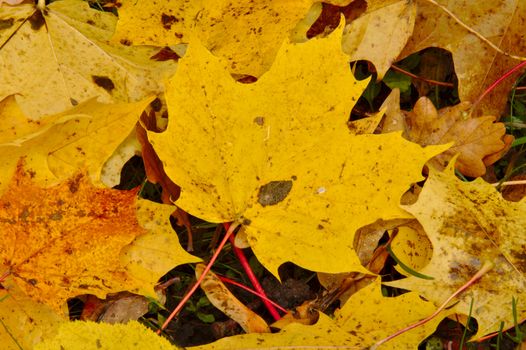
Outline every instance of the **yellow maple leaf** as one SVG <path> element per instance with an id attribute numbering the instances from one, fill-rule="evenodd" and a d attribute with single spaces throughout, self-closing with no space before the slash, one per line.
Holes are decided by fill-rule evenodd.
<path id="1" fill-rule="evenodd" d="M 526 244 L 524 229 L 526 225 L 526 200 L 517 203 L 505 201 L 494 187 L 480 179 L 470 182 L 462 182 L 455 178 L 451 165 L 444 173 L 432 171 L 416 204 L 404 207 L 417 218 L 424 228 L 433 246 L 431 262 L 419 271 L 425 275 L 433 277 L 433 281 L 412 276 L 389 284 L 418 292 L 438 306 L 481 269 L 485 262 L 492 262 L 493 268 L 478 281 L 457 297 L 459 301 L 451 310 L 468 315 L 472 301 L 473 305 L 471 315 L 478 320 L 478 331 L 475 338 L 491 332 L 498 331 L 503 321 L 504 330 L 513 325 L 512 298 L 518 299 L 517 310 L 518 319 L 524 319 L 526 315 L 526 305 L 523 301 L 526 288 L 524 248 Z"/>
<path id="2" fill-rule="evenodd" d="M 123 41 L 135 44 L 158 45 L 170 45 L 189 42 L 192 33 L 198 36 L 205 46 L 218 56 L 225 58 L 228 62 L 228 67 L 231 73 L 260 77 L 270 67 L 283 41 L 288 37 L 289 33 L 304 16 L 315 1 L 307 0 L 284 1 L 280 0 L 266 0 L 235 2 L 224 0 L 217 0 L 208 2 L 191 0 L 162 1 L 127 0 L 119 10 L 119 19 L 114 37 L 115 41 Z M 351 0 L 332 0 L 327 2 L 346 6 Z"/>
<path id="3" fill-rule="evenodd" d="M 209 53 L 198 41 L 192 42 L 175 75 L 167 85 L 167 101 L 171 117 L 166 132 L 159 134 L 150 133 L 151 141 L 164 164 L 167 175 L 183 189 L 177 204 L 187 212 L 211 222 L 235 221 L 244 224 L 249 242 L 259 260 L 275 275 L 280 264 L 289 260 L 310 270 L 336 273 L 354 270 L 365 271 L 353 250 L 354 232 L 360 227 L 382 218 L 386 219 L 408 217 L 398 206 L 401 196 L 410 184 L 421 179 L 421 169 L 426 160 L 442 151 L 445 147 L 422 147 L 404 140 L 400 134 L 376 135 L 353 135 L 346 126 L 348 115 L 368 81 L 356 81 L 349 69 L 347 56 L 340 49 L 341 29 L 329 37 L 300 44 L 285 43 L 281 48 L 271 69 L 254 84 L 239 84 L 232 79 L 223 62 Z"/>
<path id="4" fill-rule="evenodd" d="M 4 191 L 14 172 L 19 157 L 26 156 L 26 168 L 34 172 L 34 181 L 43 186 L 53 185 L 67 178 L 81 168 L 87 169 L 89 176 L 95 184 L 101 185 L 103 180 L 101 173 L 105 163 L 112 155 L 114 151 L 134 129 L 141 113 L 152 99 L 150 98 L 134 103 L 104 104 L 91 100 L 77 106 L 66 112 L 43 118 L 39 120 L 29 119 L 18 107 L 13 97 L 7 97 L 0 105 L 0 117 L 7 127 L 0 129 L 0 152 L 10 156 L 0 158 L 0 194 Z M 127 159 L 121 159 L 112 170 L 120 174 L 121 167 Z M 115 186 L 115 182 L 107 185 Z"/>
<path id="5" fill-rule="evenodd" d="M 122 191 L 94 188 L 84 174 L 77 174 L 59 185 L 46 189 L 39 188 L 31 181 L 31 173 L 25 172 L 20 164 L 10 186 L 0 199 L 0 226 L 3 236 L 0 245 L 0 275 L 15 283 L 28 296 L 38 302 L 44 303 L 59 311 L 66 299 L 82 294 L 93 294 L 103 299 L 106 294 L 126 290 L 154 296 L 153 284 L 176 263 L 199 260 L 185 253 L 181 260 L 162 256 L 153 257 L 146 251 L 164 245 L 166 249 L 181 253 L 182 249 L 176 239 L 167 238 L 166 234 L 156 233 L 154 237 L 155 243 L 145 247 L 141 235 L 148 241 L 148 232 L 137 219 L 135 203 L 136 191 Z M 145 208 L 140 220 L 145 227 L 150 222 L 154 229 L 160 226 L 150 206 Z M 136 244 L 133 248 L 128 247 L 121 258 L 121 251 L 131 244 Z M 156 258 L 160 266 L 151 268 Z M 165 216 L 165 226 L 170 224 Z"/>
<path id="6" fill-rule="evenodd" d="M 161 79 L 174 73 L 177 64 L 172 61 L 159 62 L 150 59 L 157 49 L 144 47 L 130 47 L 120 44 L 109 42 L 117 20 L 113 14 L 90 9 L 88 2 L 77 0 L 55 1 L 43 10 L 32 4 L 24 4 L 13 7 L 0 7 L 0 99 L 12 94 L 17 94 L 16 99 L 21 105 L 24 112 L 34 119 L 39 119 L 42 115 L 57 113 L 93 97 L 98 97 L 101 102 L 122 101 L 126 102 L 139 100 L 145 97 L 162 91 Z"/>
<path id="7" fill-rule="evenodd" d="M 132 321 L 126 324 L 111 324 L 75 321 L 62 324 L 56 336 L 41 343 L 35 346 L 35 350 L 53 350 L 57 349 L 70 350 L 104 350 L 127 349 L 156 350 L 176 350 L 180 348 L 173 345 L 166 339 L 157 335 L 152 331 L 136 321 Z"/>

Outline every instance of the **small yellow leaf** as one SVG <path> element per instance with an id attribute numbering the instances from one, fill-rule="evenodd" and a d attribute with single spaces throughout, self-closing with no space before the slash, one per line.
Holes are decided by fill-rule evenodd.
<path id="1" fill-rule="evenodd" d="M 470 182 L 462 182 L 455 177 L 452 170 L 449 168 L 443 173 L 432 171 L 416 204 L 404 207 L 415 216 L 424 228 L 433 246 L 433 255 L 430 263 L 418 272 L 435 278 L 432 280 L 426 280 L 414 277 L 388 283 L 394 286 L 419 292 L 427 299 L 439 305 L 477 273 L 487 261 L 495 266 L 479 280 L 456 298 L 458 302 L 451 310 L 468 315 L 473 301 L 472 315 L 478 322 L 477 338 L 485 334 L 498 331 L 502 321 L 504 329 L 513 326 L 512 298 L 517 299 L 517 319 L 526 318 L 526 304 L 524 298 L 526 287 L 526 269 L 524 249 L 526 242 L 524 231 L 526 224 L 526 200 L 517 203 L 504 200 L 494 187 L 480 179 Z"/>
<path id="2" fill-rule="evenodd" d="M 120 349 L 155 350 L 172 350 L 181 349 L 171 344 L 164 338 L 157 335 L 151 330 L 137 322 L 133 321 L 126 324 L 113 324 L 113 325 L 102 323 L 76 321 L 64 323 L 60 328 L 58 334 L 53 338 L 36 345 L 35 350 L 113 350 Z"/>
<path id="3" fill-rule="evenodd" d="M 416 2 L 400 1 L 391 1 L 387 5 L 385 1 L 368 1 L 368 4 L 366 13 L 354 20 L 347 26 L 343 35 L 342 44 L 343 51 L 349 55 L 352 61 L 363 60 L 371 61 L 375 66 L 378 75 L 378 79 L 382 79 L 384 75 L 401 52 L 412 33 L 415 21 L 417 4 Z"/>
<path id="4" fill-rule="evenodd" d="M 154 295 L 153 287 L 162 276 L 175 267 L 182 264 L 199 262 L 202 260 L 186 252 L 179 243 L 178 236 L 171 227 L 170 216 L 176 209 L 173 205 L 167 205 L 155 203 L 144 199 L 138 199 L 136 203 L 137 211 L 137 218 L 139 223 L 147 232 L 137 237 L 127 246 L 121 252 L 121 263 L 129 273 L 133 275 L 135 279 L 142 281 L 145 287 L 140 292 L 147 295 Z"/>
<path id="5" fill-rule="evenodd" d="M 209 300 L 213 305 L 239 324 L 246 333 L 270 333 L 270 329 L 267 324 L 262 318 L 239 301 L 213 272 L 209 271 L 202 282 L 201 287 Z M 205 264 L 198 264 L 196 267 L 196 278 L 199 278 L 205 268 Z"/>

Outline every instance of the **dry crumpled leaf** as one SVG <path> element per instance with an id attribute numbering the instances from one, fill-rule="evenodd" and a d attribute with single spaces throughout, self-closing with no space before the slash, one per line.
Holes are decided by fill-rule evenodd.
<path id="1" fill-rule="evenodd" d="M 455 69 L 459 82 L 459 96 L 461 101 L 465 102 L 469 101 L 474 102 L 486 88 L 504 73 L 520 62 L 498 53 L 488 45 L 462 27 L 448 14 L 436 6 L 426 1 L 417 0 L 417 14 L 413 33 L 399 58 L 403 58 L 413 53 L 428 47 L 440 47 L 452 52 Z M 526 2 L 522 1 L 481 2 L 437 0 L 438 3 L 446 7 L 467 25 L 489 40 L 505 52 L 522 56 L 526 56 L 526 43 L 523 24 L 526 19 Z M 482 100 L 476 115 L 501 115 L 514 79 L 508 79 L 501 84 L 488 96 Z"/>
<path id="2" fill-rule="evenodd" d="M 18 107 L 13 96 L 7 98 L 0 103 L 0 117 L 5 126 L 0 128 L 0 151 L 10 156 L 0 158 L 0 195 L 4 190 L 11 178 L 19 158 L 25 155 L 27 169 L 34 171 L 33 181 L 43 186 L 53 185 L 67 178 L 82 168 L 86 168 L 92 181 L 97 185 L 102 185 L 103 179 L 102 170 L 105 163 L 112 155 L 114 151 L 134 129 L 141 113 L 151 100 L 150 98 L 134 103 L 104 104 L 91 100 L 81 104 L 65 112 L 37 120 L 28 118 Z M 113 170 L 119 173 L 122 166 L 127 159 L 123 158 L 115 164 Z M 109 183 L 110 187 L 117 184 Z M 117 166 L 120 162 L 121 167 Z"/>
<path id="3" fill-rule="evenodd" d="M 237 2 L 227 0 L 203 1 L 175 0 L 148 1 L 141 0 L 137 1 L 124 1 L 119 11 L 119 20 L 114 37 L 117 41 L 124 41 L 135 44 L 160 45 L 170 45 L 189 42 L 192 31 L 214 55 L 225 58 L 230 72 L 241 75 L 261 76 L 271 65 L 281 45 L 295 26 L 305 15 L 315 0 L 284 1 L 280 0 L 253 0 Z M 345 5 L 351 0 L 330 0 L 329 3 Z"/>
<path id="4" fill-rule="evenodd" d="M 44 303 L 59 311 L 68 298 L 83 294 L 93 294 L 103 299 L 107 294 L 125 290 L 155 296 L 152 282 L 168 271 L 166 264 L 171 264 L 173 260 L 166 261 L 161 255 L 154 261 L 161 266 L 148 269 L 153 259 L 144 252 L 146 248 L 153 249 L 163 243 L 166 250 L 177 247 L 166 239 L 147 248 L 136 242 L 153 237 L 139 223 L 136 217 L 135 199 L 137 191 L 122 191 L 94 188 L 84 174 L 79 173 L 59 185 L 44 190 L 33 183 L 30 172 L 24 171 L 21 162 L 12 181 L 0 200 L 0 226 L 4 236 L 0 243 L 0 275 L 8 274 L 7 279 L 13 281 L 24 293 L 35 301 Z M 120 257 L 121 251 L 133 242 L 136 246 L 127 249 L 142 251 L 139 259 L 134 256 Z"/>
<path id="5" fill-rule="evenodd" d="M 130 47 L 109 42 L 117 20 L 113 14 L 90 9 L 88 2 L 76 0 L 55 1 L 43 10 L 39 10 L 35 4 L 24 4 L 14 7 L 0 7 L 0 99 L 12 94 L 17 94 L 16 99 L 20 104 L 23 111 L 33 119 L 38 119 L 43 115 L 61 112 L 93 97 L 98 97 L 101 102 L 121 101 L 126 102 L 136 101 L 162 91 L 162 79 L 173 74 L 177 64 L 171 60 L 163 62 L 149 60 L 157 49 L 148 47 Z"/>
<path id="6" fill-rule="evenodd" d="M 414 215 L 423 226 L 433 246 L 433 253 L 431 262 L 418 272 L 435 278 L 431 280 L 421 279 L 414 276 L 388 284 L 402 288 L 416 291 L 437 305 L 441 304 L 455 291 L 477 273 L 486 261 L 494 264 L 493 268 L 478 281 L 457 297 L 458 302 L 450 310 L 474 317 L 478 323 L 476 338 L 488 333 L 498 331 L 503 321 L 503 330 L 513 325 L 512 298 L 522 300 L 526 288 L 524 248 L 526 244 L 524 229 L 526 225 L 526 201 L 515 203 L 504 200 L 494 187 L 480 179 L 470 182 L 462 182 L 455 177 L 451 166 L 444 173 L 432 171 L 416 204 L 403 207 Z M 518 301 L 516 311 L 518 320 L 526 318 L 526 308 L 524 303 Z M 470 314 L 471 301 L 473 306 Z"/>
<path id="7" fill-rule="evenodd" d="M 485 160 L 495 154 L 501 156 L 507 146 L 503 140 L 506 131 L 503 123 L 495 123 L 495 116 L 473 117 L 468 112 L 470 105 L 467 101 L 454 106 L 443 108 L 437 111 L 432 102 L 426 97 L 421 97 L 416 103 L 412 111 L 408 112 L 400 112 L 399 97 L 399 92 L 395 91 L 383 105 L 387 109 L 383 132 L 388 132 L 396 130 L 403 130 L 405 138 L 422 145 L 445 144 L 451 142 L 456 143 L 446 151 L 432 159 L 429 163 L 442 170 L 456 153 L 460 154 L 456 163 L 457 169 L 465 175 L 473 177 L 482 176 L 486 171 L 486 165 Z M 492 160 L 497 161 L 498 157 Z"/>
<path id="8" fill-rule="evenodd" d="M 38 343 L 53 336 L 57 333 L 58 327 L 62 322 L 67 322 L 68 316 L 67 308 L 65 304 L 60 314 L 48 306 L 34 301 L 25 295 L 14 282 L 5 281 L 1 283 L 4 289 L 0 289 L 0 322 L 2 326 L 0 329 L 0 341 L 4 350 L 9 350 L 32 349 Z"/>
<path id="9" fill-rule="evenodd" d="M 257 314 L 247 307 L 236 298 L 213 272 L 209 271 L 200 285 L 210 302 L 217 308 L 239 324 L 246 333 L 270 333 L 270 329 L 265 321 Z M 206 266 L 203 264 L 198 264 L 196 267 L 196 278 L 199 278 L 203 272 Z"/>
<path id="10" fill-rule="evenodd" d="M 346 27 L 343 35 L 342 44 L 342 50 L 350 56 L 352 61 L 363 60 L 371 61 L 374 65 L 378 75 L 378 79 L 382 79 L 385 74 L 405 46 L 413 31 L 416 14 L 416 2 L 401 0 L 369 0 L 367 3 L 367 8 L 366 12 L 356 19 L 350 22 Z"/>
<path id="11" fill-rule="evenodd" d="M 212 55 L 197 41 L 192 42 L 175 75 L 168 84 L 167 99 L 168 107 L 173 116 L 166 131 L 160 134 L 149 133 L 150 140 L 163 163 L 167 175 L 182 188 L 181 197 L 176 203 L 187 212 L 211 222 L 238 222 L 245 226 L 248 239 L 259 261 L 276 276 L 278 267 L 284 262 L 291 261 L 309 270 L 329 272 L 365 271 L 353 249 L 355 229 L 378 220 L 408 217 L 398 206 L 400 198 L 411 183 L 421 179 L 421 166 L 426 160 L 444 150 L 445 146 L 423 148 L 402 138 L 400 134 L 376 135 L 352 135 L 346 125 L 349 112 L 368 82 L 356 81 L 348 68 L 348 58 L 340 49 L 340 29 L 326 38 L 313 40 L 303 44 L 287 44 L 282 47 L 271 69 L 255 84 L 239 84 L 231 78 L 224 63 Z M 308 100 L 304 96 L 316 96 Z"/>
<path id="12" fill-rule="evenodd" d="M 176 350 L 180 348 L 173 345 L 166 339 L 157 335 L 151 330 L 136 321 L 132 321 L 126 324 L 111 324 L 76 321 L 64 323 L 60 328 L 58 333 L 54 338 L 46 340 L 35 347 L 35 350 L 54 350 L 58 349 L 69 350 L 104 350 L 127 349 L 158 350 Z"/>

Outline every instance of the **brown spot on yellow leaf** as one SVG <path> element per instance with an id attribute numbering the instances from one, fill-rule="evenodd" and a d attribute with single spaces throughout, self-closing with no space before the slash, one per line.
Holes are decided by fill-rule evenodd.
<path id="1" fill-rule="evenodd" d="M 37 10 L 28 18 L 29 23 L 31 24 L 31 28 L 35 31 L 37 31 L 45 24 L 45 20 L 41 11 Z"/>
<path id="2" fill-rule="evenodd" d="M 287 196 L 291 190 L 293 182 L 290 180 L 285 181 L 272 181 L 260 187 L 258 195 L 258 202 L 263 206 L 274 205 L 284 200 Z"/>
<path id="3" fill-rule="evenodd" d="M 107 92 L 111 93 L 111 92 L 115 87 L 115 86 L 112 80 L 109 78 L 105 76 L 99 76 L 93 75 L 92 78 L 93 82 L 97 85 L 101 87 L 107 91 Z"/>

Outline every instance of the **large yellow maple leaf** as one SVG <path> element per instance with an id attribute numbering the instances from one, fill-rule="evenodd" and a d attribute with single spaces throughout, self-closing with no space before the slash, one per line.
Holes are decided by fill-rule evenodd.
<path id="1" fill-rule="evenodd" d="M 94 188 L 84 174 L 79 173 L 59 185 L 46 189 L 39 188 L 31 179 L 32 173 L 24 171 L 21 162 L 14 177 L 7 190 L 0 199 L 0 229 L 3 234 L 0 244 L 0 275 L 7 278 L 7 283 L 15 282 L 22 292 L 35 301 L 47 304 L 59 312 L 67 298 L 83 294 L 92 294 L 104 299 L 106 294 L 126 290 L 154 296 L 153 286 L 159 278 L 178 263 L 199 261 L 181 250 L 176 237 L 172 239 L 162 232 L 163 226 L 155 211 L 160 209 L 160 217 L 167 210 L 142 203 L 139 209 L 140 217 L 136 218 L 136 191 L 122 191 Z M 165 250 L 172 250 L 173 258 L 165 257 Z M 162 254 L 156 255 L 147 250 L 157 250 Z M 151 236 L 148 229 L 160 231 Z M 165 226 L 169 224 L 168 217 L 164 216 Z M 154 243 L 147 244 L 153 239 Z"/>
<path id="2" fill-rule="evenodd" d="M 403 139 L 400 134 L 376 135 L 356 135 L 350 132 L 346 124 L 350 112 L 368 81 L 356 81 L 349 69 L 348 58 L 340 49 L 341 29 L 327 38 L 318 39 L 302 44 L 287 43 L 282 46 L 271 69 L 254 84 L 240 84 L 232 79 L 224 63 L 212 55 L 197 41 L 192 42 L 175 75 L 168 83 L 167 96 L 170 118 L 166 132 L 159 134 L 150 133 L 151 141 L 164 164 L 166 172 L 182 189 L 178 205 L 191 214 L 212 222 L 236 221 L 244 225 L 251 246 L 260 261 L 275 275 L 280 264 L 288 260 L 314 271 L 339 272 L 363 269 L 353 249 L 354 233 L 360 227 L 381 218 L 386 219 L 408 217 L 398 206 L 400 197 L 411 183 L 421 179 L 421 169 L 426 160 L 442 151 L 444 147 L 422 147 Z"/>
<path id="3" fill-rule="evenodd" d="M 0 7 L 0 99 L 12 94 L 17 94 L 16 98 L 25 113 L 35 120 L 43 115 L 57 113 L 93 97 L 99 97 L 100 102 L 113 102 L 117 101 L 132 102 L 162 91 L 161 79 L 174 73 L 177 64 L 173 61 L 158 62 L 149 58 L 158 50 L 150 47 L 130 47 L 117 43 L 109 43 L 117 20 L 113 14 L 90 9 L 88 2 L 77 0 L 55 1 L 42 9 L 33 4 Z"/>
<path id="4" fill-rule="evenodd" d="M 499 330 L 502 322 L 505 329 L 513 325 L 512 298 L 518 299 L 516 311 L 519 319 L 526 318 L 526 304 L 524 300 L 526 288 L 526 256 L 524 252 L 526 241 L 524 230 L 526 226 L 526 200 L 517 203 L 505 201 L 494 187 L 486 183 L 481 179 L 471 182 L 462 182 L 455 177 L 450 166 L 444 173 L 432 172 L 415 204 L 405 208 L 417 218 L 424 228 L 433 246 L 431 261 L 420 272 L 435 279 L 431 280 L 411 277 L 388 284 L 419 292 L 427 299 L 439 305 L 481 269 L 485 262 L 493 263 L 493 268 L 478 281 L 460 295 L 452 310 L 468 315 L 470 311 L 470 304 L 473 303 L 471 315 L 478 321 L 478 331 L 475 337 Z"/>

